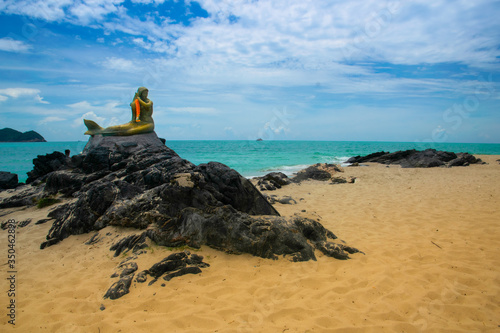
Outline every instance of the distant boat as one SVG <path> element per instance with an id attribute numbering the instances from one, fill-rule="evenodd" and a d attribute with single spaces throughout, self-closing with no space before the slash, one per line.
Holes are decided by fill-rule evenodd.
<path id="1" fill-rule="evenodd" d="M 263 139 L 261 138 L 259 138 L 255 141 L 263 141 Z"/>

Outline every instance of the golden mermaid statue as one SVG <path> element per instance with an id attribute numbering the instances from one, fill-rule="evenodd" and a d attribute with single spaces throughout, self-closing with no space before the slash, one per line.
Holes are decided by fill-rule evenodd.
<path id="1" fill-rule="evenodd" d="M 103 128 L 93 121 L 84 119 L 84 123 L 88 129 L 84 134 L 94 136 L 92 135 L 100 134 L 104 136 L 124 136 L 154 132 L 154 122 L 152 117 L 153 109 L 153 102 L 148 99 L 148 89 L 144 87 L 139 87 L 135 95 L 131 104 L 130 104 L 132 112 L 132 120 L 125 124 L 107 127 L 108 128 Z"/>

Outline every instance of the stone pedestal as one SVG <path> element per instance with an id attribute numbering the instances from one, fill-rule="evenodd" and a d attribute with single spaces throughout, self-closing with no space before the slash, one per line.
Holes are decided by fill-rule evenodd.
<path id="1" fill-rule="evenodd" d="M 165 145 L 160 139 L 154 131 L 150 133 L 140 134 L 128 136 L 109 136 L 97 135 L 91 136 L 82 153 L 85 154 L 94 149 L 100 147 L 108 148 L 111 150 L 117 150 L 121 152 L 125 152 L 132 153 L 136 151 L 152 150 L 155 151 L 167 149 Z"/>

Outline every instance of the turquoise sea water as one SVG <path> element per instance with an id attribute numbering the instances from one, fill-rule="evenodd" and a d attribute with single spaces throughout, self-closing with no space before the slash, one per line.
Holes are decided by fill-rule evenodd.
<path id="1" fill-rule="evenodd" d="M 365 155 L 380 151 L 392 152 L 400 150 L 413 149 L 422 150 L 428 148 L 456 152 L 468 152 L 472 154 L 500 155 L 500 144 L 440 143 L 390 142 L 331 141 L 167 141 L 166 145 L 174 150 L 182 157 L 196 164 L 205 163 L 211 161 L 221 162 L 233 168 L 246 177 L 260 176 L 272 171 L 281 171 L 287 174 L 291 174 L 309 165 L 317 163 L 343 163 L 350 157 L 358 155 Z M 0 171 L 7 171 L 19 174 L 19 182 L 24 182 L 27 177 L 26 173 L 32 170 L 32 160 L 38 155 L 42 155 L 56 151 L 64 152 L 65 149 L 70 149 L 72 155 L 80 153 L 85 146 L 86 142 L 81 141 L 77 142 L 14 143 L 0 143 Z"/>

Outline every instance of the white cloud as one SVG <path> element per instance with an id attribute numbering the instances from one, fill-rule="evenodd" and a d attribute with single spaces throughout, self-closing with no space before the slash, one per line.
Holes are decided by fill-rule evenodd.
<path id="1" fill-rule="evenodd" d="M 140 19 L 125 8 L 127 4 L 122 0 L 99 0 L 74 2 L 67 0 L 22 0 L 8 2 L 1 11 L 12 14 L 20 14 L 52 21 L 64 20 L 77 24 L 103 28 L 107 31 L 120 31 L 134 36 L 133 42 L 145 49 L 168 54 L 180 62 L 206 61 L 209 66 L 216 64 L 235 64 L 252 68 L 292 58 L 296 59 L 299 66 L 312 62 L 308 59 L 320 60 L 315 66 L 322 66 L 334 62 L 373 60 L 405 64 L 455 62 L 484 67 L 496 63 L 498 55 L 499 25 L 498 20 L 499 8 L 489 1 L 461 2 L 446 0 L 438 0 L 431 2 L 421 0 L 384 2 L 373 0 L 357 0 L 340 2 L 291 0 L 287 1 L 266 0 L 256 1 L 237 0 L 233 1 L 199 0 L 199 4 L 211 15 L 207 18 L 195 18 L 189 26 L 173 24 L 169 17 L 148 16 Z M 132 0 L 137 4 L 146 6 L 163 4 L 164 0 Z M 108 20 L 111 13 L 115 16 Z M 18 48 L 27 47 L 19 44 Z"/>
<path id="2" fill-rule="evenodd" d="M 24 95 L 36 95 L 40 93 L 40 90 L 36 89 L 28 88 L 9 88 L 5 89 L 0 89 L 0 95 L 8 96 L 13 98 L 17 98 Z"/>
<path id="3" fill-rule="evenodd" d="M 38 125 L 44 125 L 50 123 L 64 121 L 67 119 L 55 116 L 49 116 L 44 118 L 38 122 Z"/>
<path id="4" fill-rule="evenodd" d="M 0 51 L 12 52 L 17 53 L 23 53 L 29 51 L 32 47 L 24 42 L 23 41 L 15 40 L 9 37 L 3 37 L 5 38 L 0 38 Z"/>
<path id="5" fill-rule="evenodd" d="M 36 95 L 35 98 L 36 101 L 42 104 L 50 104 L 50 103 L 42 99 L 44 98 L 39 95 Z"/>
<path id="6" fill-rule="evenodd" d="M 8 88 L 4 89 L 0 89 L 0 102 L 6 101 L 9 97 L 12 98 L 16 99 L 20 97 L 28 96 L 32 96 L 36 102 L 43 104 L 51 104 L 48 102 L 43 100 L 43 97 L 40 96 L 40 90 L 36 89 L 28 88 Z"/>
<path id="7" fill-rule="evenodd" d="M 79 102 L 67 105 L 68 107 L 79 110 L 87 110 L 92 108 L 92 105 L 87 101 L 82 101 L 80 102 Z"/>
<path id="8" fill-rule="evenodd" d="M 87 101 L 77 102 L 66 106 L 76 111 L 83 112 L 90 112 L 87 110 L 94 110 L 100 113 L 105 114 L 110 114 L 121 113 L 124 111 L 119 107 L 122 103 L 115 101 L 106 101 L 92 104 Z"/>
<path id="9" fill-rule="evenodd" d="M 70 0 L 42 0 L 44 1 L 36 0 L 7 0 L 2 9 L 7 13 L 12 14 L 25 15 L 34 18 L 50 21 L 54 21 L 61 20 L 65 15 L 64 9 L 73 2 Z"/>
<path id="10" fill-rule="evenodd" d="M 119 11 L 119 5 L 125 0 L 89 0 L 83 1 L 61 0 L 7 0 L 5 4 L 0 9 L 6 13 L 10 14 L 25 15 L 34 18 L 49 21 L 68 21 L 79 24 L 86 25 L 91 22 L 100 21 L 107 15 Z"/>
<path id="11" fill-rule="evenodd" d="M 161 4 L 165 2 L 167 0 L 131 0 L 133 3 L 148 4 L 154 3 L 155 4 Z"/>
<path id="12" fill-rule="evenodd" d="M 116 4 L 120 4 L 124 0 L 93 0 L 91 1 L 79 2 L 75 3 L 69 8 L 69 12 L 77 19 L 78 23 L 85 25 L 95 21 L 100 21 L 108 14 L 117 12 L 119 9 Z"/>
<path id="13" fill-rule="evenodd" d="M 121 58 L 112 57 L 108 57 L 105 61 L 102 62 L 102 66 L 106 67 L 108 69 L 127 72 L 132 72 L 136 71 L 136 67 L 132 61 L 127 59 Z"/>
<path id="14" fill-rule="evenodd" d="M 104 123 L 106 119 L 102 117 L 97 116 L 93 111 L 90 111 L 83 114 L 79 117 L 74 120 L 72 126 L 73 127 L 79 127 L 83 125 L 84 123 L 84 121 L 82 120 L 87 119 L 92 120 L 99 124 L 103 124 Z"/>
<path id="15" fill-rule="evenodd" d="M 71 115 L 80 114 L 80 116 L 75 119 L 72 124 L 73 127 L 83 126 L 83 119 L 93 120 L 101 126 L 106 127 L 111 125 L 115 125 L 129 121 L 131 116 L 130 108 L 127 105 L 127 110 L 118 107 L 123 104 L 116 101 L 106 101 L 98 103 L 90 103 L 86 101 L 79 102 L 67 105 L 72 110 Z"/>

